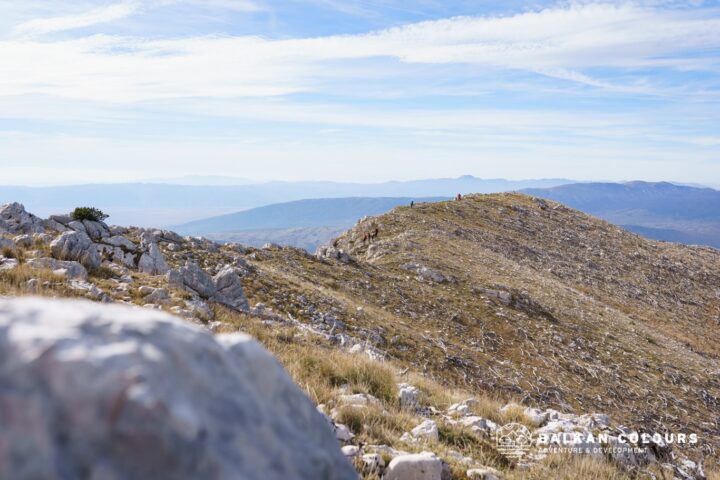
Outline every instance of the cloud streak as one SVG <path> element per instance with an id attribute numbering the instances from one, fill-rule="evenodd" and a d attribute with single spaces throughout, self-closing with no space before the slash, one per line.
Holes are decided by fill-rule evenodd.
<path id="1" fill-rule="evenodd" d="M 312 38 L 276 40 L 244 36 L 211 36 L 160 40 L 96 35 L 72 40 L 44 41 L 32 39 L 13 39 L 0 41 L 0 95 L 19 95 L 35 93 L 110 102 L 135 102 L 181 97 L 207 97 L 272 96 L 319 91 L 326 80 L 342 81 L 342 70 L 336 62 L 360 62 L 386 58 L 401 64 L 443 65 L 464 64 L 488 69 L 521 70 L 601 89 L 635 91 L 594 77 L 587 70 L 606 68 L 619 70 L 651 68 L 664 68 L 682 71 L 718 68 L 717 49 L 720 45 L 720 20 L 695 12 L 669 12 L 629 5 L 583 4 L 501 17 L 462 17 L 423 22 L 361 35 L 340 35 Z M 46 33 L 111 21 L 130 15 L 140 7 L 137 2 L 126 2 L 83 14 L 30 21 L 19 26 L 18 31 Z"/>
<path id="2" fill-rule="evenodd" d="M 12 31 L 16 35 L 39 35 L 88 27 L 100 24 L 113 22 L 130 16 L 135 13 L 140 9 L 141 5 L 140 1 L 128 1 L 99 8 L 95 9 L 79 14 L 74 14 L 45 18 L 33 19 L 19 25 Z"/>

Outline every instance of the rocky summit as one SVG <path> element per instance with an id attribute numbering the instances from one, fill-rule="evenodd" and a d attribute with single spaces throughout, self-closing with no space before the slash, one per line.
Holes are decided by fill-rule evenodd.
<path id="1" fill-rule="evenodd" d="M 269 244 L 260 249 L 178 235 L 170 231 L 105 225 L 60 214 L 41 220 L 16 203 L 0 207 L 0 296 L 72 297 L 83 302 L 5 301 L 0 305 L 3 403 L 0 436 L 24 435 L 22 442 L 0 442 L 0 470 L 15 478 L 299 478 L 354 478 L 409 480 L 564 478 L 717 478 L 720 435 L 720 251 L 651 241 L 557 203 L 519 194 L 470 195 L 458 200 L 399 207 L 384 215 L 364 219 L 312 255 L 303 250 Z M 281 362 L 290 377 L 257 344 L 237 332 L 251 333 Z M 31 405 L 34 415 L 28 416 L 11 405 Z"/>

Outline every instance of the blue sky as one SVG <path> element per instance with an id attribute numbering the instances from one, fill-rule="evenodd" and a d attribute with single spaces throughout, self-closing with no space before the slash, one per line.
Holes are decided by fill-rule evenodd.
<path id="1" fill-rule="evenodd" d="M 0 1 L 0 184 L 41 184 L 132 180 L 185 175 L 226 175 L 253 179 L 373 181 L 469 175 L 514 178 L 564 177 L 585 180 L 669 180 L 720 185 L 720 3 L 699 1 L 563 2 L 401 0 L 81 0 L 70 2 L 40 0 Z"/>

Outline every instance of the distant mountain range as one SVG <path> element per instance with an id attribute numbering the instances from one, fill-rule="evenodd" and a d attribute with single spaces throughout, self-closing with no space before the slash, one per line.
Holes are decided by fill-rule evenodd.
<path id="1" fill-rule="evenodd" d="M 626 183 L 576 183 L 549 188 L 523 189 L 522 193 L 558 201 L 652 239 L 681 243 L 706 245 L 720 248 L 720 191 L 667 183 L 630 182 Z M 355 223 L 362 216 L 384 214 L 396 206 L 408 204 L 412 197 L 392 197 L 388 198 L 344 198 L 305 200 L 266 206 L 228 215 L 219 216 L 172 227 L 182 234 L 203 235 L 221 241 L 233 241 L 255 246 L 270 243 L 298 246 L 312 251 Z M 442 197 L 419 198 L 415 201 L 440 201 Z"/>
<path id="2" fill-rule="evenodd" d="M 515 191 L 558 201 L 650 238 L 683 243 L 709 245 L 720 249 L 720 190 L 664 182 L 578 183 L 564 179 L 528 180 L 481 179 L 471 176 L 452 178 L 369 184 L 329 182 L 274 182 L 240 185 L 218 185 L 223 181 L 214 177 L 191 177 L 192 182 L 211 182 L 215 185 L 183 185 L 163 183 L 149 183 L 39 187 L 0 186 L 0 204 L 17 200 L 41 216 L 69 211 L 77 206 L 95 206 L 110 214 L 109 223 L 147 227 L 170 226 L 185 234 L 202 235 L 217 239 L 257 245 L 272 242 L 298 246 L 311 250 L 353 225 L 356 220 L 366 215 L 379 215 L 410 201 L 437 200 L 458 194 Z M 230 184 L 244 179 L 229 179 Z"/>
<path id="3" fill-rule="evenodd" d="M 699 188 L 668 183 L 630 182 L 626 183 L 579 183 L 540 189 L 523 189 L 523 193 L 557 201 L 653 239 L 683 243 L 707 245 L 720 248 L 720 191 L 708 188 Z"/>
<path id="4" fill-rule="evenodd" d="M 213 217 L 169 227 L 182 235 L 200 235 L 222 241 L 231 241 L 254 246 L 260 246 L 266 243 L 276 243 L 300 247 L 311 251 L 353 225 L 362 217 L 383 214 L 400 205 L 408 205 L 412 200 L 417 203 L 441 201 L 449 197 L 424 197 L 420 198 L 400 197 L 354 197 L 350 198 L 310 199 L 270 205 L 230 214 Z"/>
<path id="5" fill-rule="evenodd" d="M 103 210 L 110 215 L 109 223 L 150 227 L 166 226 L 272 204 L 311 198 L 371 197 L 450 197 L 460 193 L 486 193 L 507 191 L 525 188 L 540 188 L 556 186 L 573 182 L 566 179 L 514 180 L 496 179 L 483 179 L 471 176 L 463 176 L 458 178 L 447 178 L 370 184 L 335 182 L 273 182 L 239 185 L 219 185 L 217 177 L 192 177 L 185 180 L 192 183 L 207 182 L 213 185 L 181 185 L 168 183 L 161 179 L 154 183 L 99 184 L 44 187 L 0 186 L 0 204 L 16 201 L 24 204 L 26 208 L 42 216 L 71 210 L 77 206 L 94 206 Z M 244 179 L 230 179 L 229 182 L 242 182 Z"/>

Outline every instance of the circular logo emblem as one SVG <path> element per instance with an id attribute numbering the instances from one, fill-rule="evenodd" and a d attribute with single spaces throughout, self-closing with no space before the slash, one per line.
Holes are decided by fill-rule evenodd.
<path id="1" fill-rule="evenodd" d="M 518 423 L 509 423 L 497 429 L 495 433 L 496 437 L 496 446 L 498 451 L 507 457 L 514 459 L 519 459 L 529 452 L 533 444 L 533 439 L 532 434 L 526 426 Z"/>

